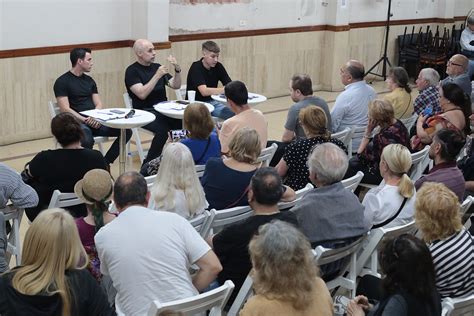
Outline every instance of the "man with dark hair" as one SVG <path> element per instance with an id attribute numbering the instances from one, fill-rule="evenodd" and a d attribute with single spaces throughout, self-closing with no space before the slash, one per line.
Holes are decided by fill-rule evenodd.
<path id="1" fill-rule="evenodd" d="M 415 182 L 416 191 L 426 182 L 436 182 L 444 184 L 458 196 L 460 202 L 464 200 L 465 181 L 461 170 L 457 167 L 456 158 L 465 144 L 465 137 L 457 131 L 449 129 L 441 129 L 434 135 L 433 140 L 430 146 L 429 156 L 434 162 L 434 166 L 430 171 Z"/>
<path id="2" fill-rule="evenodd" d="M 223 270 L 219 275 L 217 280 L 221 285 L 227 280 L 231 280 L 235 283 L 235 288 L 229 302 L 230 305 L 237 294 L 252 266 L 250 260 L 248 249 L 248 245 L 253 235 L 257 232 L 259 227 L 274 220 L 281 220 L 299 226 L 294 214 L 288 211 L 280 212 L 277 204 L 282 198 L 284 193 L 286 200 L 292 200 L 295 196 L 294 192 L 290 187 L 283 186 L 281 178 L 274 168 L 269 167 L 265 167 L 257 170 L 251 180 L 248 196 L 250 206 L 255 211 L 255 215 L 242 222 L 227 227 L 217 234 L 208 238 L 208 242 L 213 248 L 220 260 L 223 266 Z"/>
<path id="3" fill-rule="evenodd" d="M 186 298 L 196 295 L 203 290 L 215 279 L 222 268 L 215 254 L 186 219 L 174 213 L 151 210 L 147 208 L 150 196 L 144 177 L 135 172 L 128 172 L 121 175 L 117 180 L 114 186 L 114 201 L 120 214 L 117 218 L 100 229 L 95 236 L 95 242 L 101 264 L 101 272 L 105 275 L 109 275 L 117 292 L 115 301 L 118 314 L 129 315 L 141 315 L 147 312 L 150 302 L 157 300 L 164 302 Z M 194 263 L 200 268 L 194 276 L 189 275 L 188 267 Z"/>
<path id="4" fill-rule="evenodd" d="M 232 80 L 227 73 L 223 65 L 218 61 L 220 50 L 219 46 L 214 41 L 207 41 L 202 44 L 202 58 L 192 64 L 188 72 L 187 81 L 187 91 L 196 91 L 195 100 L 211 103 L 214 107 L 213 116 L 223 119 L 227 119 L 233 116 L 234 114 L 230 109 L 223 104 L 212 99 L 210 95 L 221 94 L 224 92 L 224 87 L 218 87 L 219 80 L 224 86 Z"/>
<path id="5" fill-rule="evenodd" d="M 132 47 L 138 60 L 127 68 L 125 74 L 125 83 L 127 91 L 132 101 L 132 106 L 138 109 L 145 110 L 154 114 L 156 119 L 143 127 L 155 134 L 146 158 L 145 157 L 144 163 L 160 156 L 164 145 L 168 137 L 169 130 L 178 129 L 182 129 L 182 124 L 181 120 L 170 118 L 156 111 L 153 107 L 156 104 L 167 100 L 165 85 L 173 89 L 179 89 L 181 85 L 181 68 L 174 57 L 170 55 L 167 59 L 174 69 L 174 77 L 170 75 L 168 67 L 154 62 L 156 54 L 153 43 L 145 39 L 137 39 Z"/>
<path id="6" fill-rule="evenodd" d="M 345 90 L 338 95 L 331 113 L 333 132 L 339 132 L 348 127 L 359 126 L 365 126 L 368 122 L 368 105 L 376 96 L 375 90 L 364 81 L 364 66 L 358 60 L 350 60 L 340 68 L 340 78 Z M 353 146 L 351 150 L 356 151 L 360 144 L 361 138 L 353 140 Z"/>
<path id="7" fill-rule="evenodd" d="M 86 148 L 92 148 L 94 144 L 94 136 L 112 136 L 117 137 L 108 151 L 105 156 L 105 160 L 109 164 L 113 163 L 119 154 L 119 142 L 120 130 L 111 128 L 101 125 L 98 121 L 91 117 L 83 116 L 80 112 L 88 110 L 103 108 L 95 81 L 89 76 L 85 74 L 90 72 L 93 65 L 91 50 L 87 48 L 74 48 L 70 53 L 70 59 L 72 66 L 71 70 L 62 75 L 56 80 L 53 88 L 59 108 L 63 112 L 70 112 L 82 123 L 81 126 L 84 132 L 84 136 L 81 141 L 81 145 Z M 127 141 L 130 139 L 132 132 L 127 129 Z"/>
<path id="8" fill-rule="evenodd" d="M 255 129 L 259 135 L 262 149 L 266 147 L 267 139 L 267 122 L 261 111 L 250 108 L 247 103 L 248 95 L 247 89 L 244 83 L 240 81 L 232 81 L 226 85 L 224 91 L 229 107 L 236 115 L 226 120 L 225 120 L 219 133 L 219 138 L 221 145 L 221 152 L 227 155 L 229 150 L 228 146 L 234 134 L 240 129 L 244 127 L 247 127 Z"/>

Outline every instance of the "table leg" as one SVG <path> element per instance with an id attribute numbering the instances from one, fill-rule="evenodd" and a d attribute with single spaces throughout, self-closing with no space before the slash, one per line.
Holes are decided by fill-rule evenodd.
<path id="1" fill-rule="evenodd" d="M 126 129 L 120 129 L 120 143 L 119 162 L 119 173 L 120 175 L 124 173 L 125 171 L 126 157 Z"/>

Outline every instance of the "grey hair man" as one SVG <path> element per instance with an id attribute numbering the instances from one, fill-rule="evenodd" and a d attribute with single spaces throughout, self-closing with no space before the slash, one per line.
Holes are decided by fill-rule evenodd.
<path id="1" fill-rule="evenodd" d="M 447 63 L 446 74 L 449 76 L 444 79 L 441 82 L 443 85 L 449 82 L 455 83 L 460 86 L 463 91 L 469 96 L 471 96 L 472 88 L 471 81 L 468 72 L 469 63 L 469 59 L 465 56 L 461 54 L 456 54 L 449 59 Z"/>
<path id="2" fill-rule="evenodd" d="M 465 28 L 461 34 L 460 43 L 461 49 L 461 53 L 467 57 L 468 59 L 474 58 L 474 16 L 469 16 L 467 20 L 467 23 Z"/>
<path id="3" fill-rule="evenodd" d="M 361 204 L 356 196 L 349 190 L 345 188 L 341 182 L 348 168 L 348 158 L 344 151 L 337 146 L 331 143 L 325 143 L 316 146 L 308 158 L 309 176 L 310 181 L 316 186 L 311 190 L 297 203 L 293 209 L 301 226 L 303 232 L 308 238 L 313 246 L 320 245 L 332 248 L 334 245 L 334 241 L 351 240 L 363 234 L 368 230 L 368 226 L 364 219 L 364 208 Z"/>
<path id="4" fill-rule="evenodd" d="M 431 108 L 433 114 L 441 112 L 439 100 L 439 93 L 438 86 L 440 78 L 439 73 L 435 69 L 431 68 L 425 68 L 420 71 L 417 79 L 416 84 L 419 94 L 414 102 L 414 110 L 416 114 L 420 114 L 427 108 Z"/>
<path id="5" fill-rule="evenodd" d="M 117 180 L 114 186 L 114 201 L 120 214 L 116 219 L 103 227 L 95 236 L 95 242 L 100 260 L 102 274 L 110 276 L 117 293 L 115 301 L 118 314 L 133 315 L 140 315 L 145 314 L 151 301 L 156 300 L 163 302 L 186 298 L 196 295 L 203 290 L 215 279 L 222 268 L 218 259 L 208 245 L 185 218 L 171 212 L 156 211 L 147 208 L 148 201 L 150 196 L 145 179 L 139 174 L 135 172 L 128 172 L 121 175 Z M 190 275 L 188 269 L 191 264 L 195 264 L 200 268 L 194 276 Z"/>
<path id="6" fill-rule="evenodd" d="M 365 72 L 363 64 L 356 60 L 350 60 L 340 68 L 340 73 L 341 83 L 345 85 L 345 90 L 338 95 L 331 113 L 333 132 L 338 132 L 343 130 L 348 127 L 357 126 L 365 126 L 368 122 L 368 105 L 376 96 L 375 90 L 365 82 L 364 77 Z M 361 138 L 353 139 L 353 151 L 357 150 L 360 144 Z"/>

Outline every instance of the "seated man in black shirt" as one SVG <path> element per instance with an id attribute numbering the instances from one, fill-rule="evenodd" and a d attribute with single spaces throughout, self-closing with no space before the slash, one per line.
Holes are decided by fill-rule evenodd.
<path id="1" fill-rule="evenodd" d="M 291 200 L 290 196 L 294 199 L 294 192 L 290 187 L 283 186 L 281 178 L 274 168 L 269 167 L 265 167 L 257 170 L 252 178 L 248 194 L 249 204 L 255 212 L 255 215 L 242 222 L 227 227 L 216 235 L 210 237 L 208 241 L 221 262 L 223 269 L 219 274 L 217 280 L 221 285 L 227 280 L 231 280 L 235 283 L 235 288 L 228 303 L 230 305 L 238 293 L 245 279 L 252 267 L 248 250 L 248 244 L 260 226 L 270 222 L 275 219 L 281 220 L 298 226 L 298 222 L 294 213 L 289 211 L 280 212 L 277 204 L 285 193 L 285 200 Z"/>
<path id="2" fill-rule="evenodd" d="M 167 60 L 174 66 L 175 76 L 171 76 L 167 67 L 158 63 L 154 63 L 156 53 L 153 44 L 149 41 L 145 39 L 139 39 L 134 42 L 133 48 L 138 60 L 127 68 L 125 74 L 125 83 L 127 91 L 132 101 L 132 106 L 137 109 L 145 110 L 153 113 L 156 117 L 156 120 L 142 127 L 155 133 L 150 149 L 143 163 L 145 163 L 159 156 L 168 137 L 168 131 L 182 128 L 181 120 L 173 119 L 162 114 L 154 110 L 153 105 L 163 101 L 167 101 L 165 84 L 174 89 L 179 89 L 181 85 L 180 67 L 177 63 L 175 58 L 170 55 Z"/>
<path id="3" fill-rule="evenodd" d="M 98 121 L 91 117 L 83 116 L 80 112 L 88 110 L 103 108 L 95 81 L 89 76 L 85 74 L 91 71 L 93 65 L 91 53 L 91 50 L 87 48 L 74 48 L 70 53 L 70 58 L 72 65 L 71 70 L 62 75 L 56 80 L 53 88 L 59 108 L 63 112 L 70 112 L 82 123 L 81 126 L 84 132 L 84 136 L 80 144 L 85 148 L 92 148 L 94 144 L 94 136 L 113 136 L 117 137 L 108 151 L 105 156 L 105 160 L 109 164 L 113 163 L 119 154 L 119 142 L 120 130 L 111 128 L 101 125 Z M 131 136 L 131 131 L 127 129 L 127 143 Z"/>
<path id="4" fill-rule="evenodd" d="M 214 41 L 207 41 L 202 44 L 202 49 L 203 57 L 192 64 L 189 70 L 187 78 L 187 91 L 191 90 L 196 92 L 195 100 L 211 103 L 215 108 L 211 115 L 225 120 L 235 115 L 228 107 L 221 103 L 212 99 L 210 95 L 223 94 L 225 89 L 222 87 L 217 88 L 219 80 L 224 86 L 228 83 L 232 81 L 222 64 L 218 61 L 220 50 L 219 46 Z"/>

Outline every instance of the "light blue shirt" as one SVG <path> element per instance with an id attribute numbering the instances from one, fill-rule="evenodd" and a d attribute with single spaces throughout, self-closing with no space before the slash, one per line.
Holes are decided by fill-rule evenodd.
<path id="1" fill-rule="evenodd" d="M 368 122 L 368 105 L 376 96 L 376 91 L 363 80 L 356 82 L 347 85 L 342 93 L 337 97 L 331 113 L 332 125 L 333 132 L 338 132 L 343 130 L 348 127 L 357 126 L 365 126 Z M 360 139 L 355 139 L 353 142 L 353 149 L 357 149 L 360 143 Z"/>

